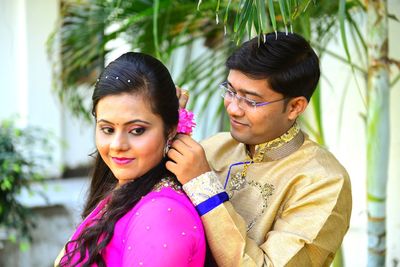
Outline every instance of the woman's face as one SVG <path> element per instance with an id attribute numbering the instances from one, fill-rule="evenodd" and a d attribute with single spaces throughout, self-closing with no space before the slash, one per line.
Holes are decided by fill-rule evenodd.
<path id="1" fill-rule="evenodd" d="M 120 185 L 135 179 L 143 175 L 160 162 L 163 156 L 163 151 L 166 141 L 162 118 L 152 112 L 148 99 L 139 94 L 124 94 L 106 96 L 99 101 L 96 107 L 96 146 L 100 155 L 118 180 Z"/>

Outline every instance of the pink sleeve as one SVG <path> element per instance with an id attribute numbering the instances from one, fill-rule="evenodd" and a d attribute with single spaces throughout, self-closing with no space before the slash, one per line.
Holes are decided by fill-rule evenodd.
<path id="1" fill-rule="evenodd" d="M 157 196 L 155 197 L 146 199 L 134 214 L 127 228 L 125 240 L 125 245 L 123 253 L 123 266 L 193 266 L 202 266 L 202 262 L 198 265 L 192 261 L 197 259 L 193 256 L 200 251 L 204 250 L 204 233 L 202 230 L 201 222 L 196 214 L 182 203 L 182 199 L 175 199 L 163 196 Z"/>

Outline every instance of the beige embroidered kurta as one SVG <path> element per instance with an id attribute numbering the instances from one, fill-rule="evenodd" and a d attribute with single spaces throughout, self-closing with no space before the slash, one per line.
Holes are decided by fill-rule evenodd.
<path id="1" fill-rule="evenodd" d="M 346 171 L 331 153 L 309 139 L 300 130 L 296 137 L 273 148 L 267 149 L 261 158 L 248 166 L 246 178 L 242 181 L 234 179 L 235 174 L 243 172 L 244 164 L 231 167 L 231 173 L 226 188 L 230 200 L 218 206 L 206 214 L 202 218 L 210 248 L 219 266 L 308 266 L 329 266 L 349 226 L 352 203 L 349 177 Z M 248 159 L 245 145 L 237 142 L 227 133 L 221 133 L 203 142 L 209 163 L 214 172 L 208 173 L 193 180 L 183 187 L 194 203 L 203 201 L 217 192 L 222 192 L 230 165 Z"/>

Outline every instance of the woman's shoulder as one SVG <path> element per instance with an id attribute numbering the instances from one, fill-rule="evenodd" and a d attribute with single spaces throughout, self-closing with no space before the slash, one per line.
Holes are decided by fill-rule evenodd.
<path id="1" fill-rule="evenodd" d="M 155 185 L 153 189 L 138 202 L 133 209 L 124 216 L 124 219 L 129 220 L 135 220 L 140 218 L 140 220 L 156 220 L 159 218 L 163 218 L 163 223 L 174 223 L 184 217 L 193 223 L 201 223 L 201 219 L 192 203 L 185 193 L 180 185 L 173 179 L 169 178 L 165 178 Z M 168 216 L 165 218 L 162 216 Z"/>
<path id="2" fill-rule="evenodd" d="M 182 209 L 182 212 L 189 212 L 193 214 L 197 217 L 197 212 L 194 207 L 192 203 L 183 190 L 180 184 L 171 178 L 163 178 L 159 183 L 155 185 L 152 191 L 144 197 L 142 206 L 145 206 L 150 203 L 151 208 L 167 208 L 167 211 L 172 208 L 178 209 Z"/>
<path id="3" fill-rule="evenodd" d="M 160 183 L 155 186 L 153 190 L 144 197 L 138 204 L 135 210 L 134 217 L 140 221 L 139 224 L 156 222 L 159 228 L 164 228 L 187 229 L 196 230 L 197 233 L 202 231 L 202 226 L 201 219 L 190 200 L 182 190 L 181 186 L 172 179 L 167 178 L 160 181 Z"/>
<path id="4" fill-rule="evenodd" d="M 200 261 L 204 258 L 205 248 L 205 237 L 203 228 L 200 217 L 188 198 L 180 188 L 173 185 L 169 182 L 163 180 L 163 185 L 157 186 L 139 202 L 131 218 L 124 235 L 127 245 L 132 247 L 137 255 L 158 255 L 151 257 L 138 259 L 142 262 L 153 262 L 152 266 L 160 266 L 161 262 L 166 261 L 170 263 L 180 263 L 175 265 L 169 264 L 163 266 L 178 266 L 182 264 L 182 260 L 199 257 Z M 128 250 L 125 255 L 132 260 L 135 257 Z M 148 254 L 151 249 L 152 253 Z M 174 252 L 179 251 L 179 253 Z"/>

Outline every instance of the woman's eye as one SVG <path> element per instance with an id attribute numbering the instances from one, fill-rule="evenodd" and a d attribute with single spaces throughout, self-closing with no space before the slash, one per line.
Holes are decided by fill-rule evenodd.
<path id="1" fill-rule="evenodd" d="M 140 135 L 144 133 L 145 132 L 145 128 L 141 127 L 139 128 L 135 128 L 130 131 L 130 133 L 134 134 L 135 135 Z"/>
<path id="2" fill-rule="evenodd" d="M 108 127 L 103 127 L 99 129 L 103 132 L 103 133 L 108 134 L 108 135 L 113 133 L 114 131 L 112 128 Z"/>

